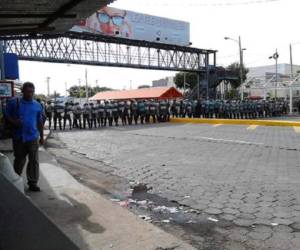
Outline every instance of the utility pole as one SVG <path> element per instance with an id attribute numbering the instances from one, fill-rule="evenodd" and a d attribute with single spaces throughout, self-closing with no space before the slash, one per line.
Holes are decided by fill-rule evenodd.
<path id="1" fill-rule="evenodd" d="M 239 46 L 240 62 L 240 78 L 241 94 L 241 100 L 244 100 L 244 94 L 243 79 L 243 52 L 241 42 L 241 36 L 239 36 Z"/>
<path id="2" fill-rule="evenodd" d="M 187 73 L 183 72 L 184 82 L 183 81 L 184 89 L 184 96 L 186 92 L 186 74 Z"/>
<path id="3" fill-rule="evenodd" d="M 47 96 L 50 97 L 50 77 L 48 77 L 46 78 L 47 84 Z"/>
<path id="4" fill-rule="evenodd" d="M 276 84 L 275 95 L 275 99 L 277 99 L 277 94 L 278 80 L 278 56 L 279 58 L 278 53 L 276 48 L 276 54 L 275 52 L 274 57 L 276 64 Z"/>
<path id="5" fill-rule="evenodd" d="M 293 64 L 292 49 L 292 44 L 290 44 L 290 61 L 291 73 L 291 77 L 290 77 L 292 81 L 294 73 L 293 72 Z"/>
<path id="6" fill-rule="evenodd" d="M 67 98 L 67 82 L 65 82 L 65 95 Z"/>
<path id="7" fill-rule="evenodd" d="M 243 69 L 244 65 L 243 60 L 243 51 L 247 49 L 243 48 L 242 47 L 241 37 L 240 35 L 238 40 L 230 38 L 231 37 L 226 37 L 223 39 L 227 40 L 231 40 L 237 43 L 239 47 L 240 66 L 240 80 L 241 94 L 241 98 L 243 101 L 244 97 L 244 93 L 243 78 L 243 72 L 244 74 Z"/>
<path id="8" fill-rule="evenodd" d="M 268 58 L 270 59 L 274 59 L 275 61 L 275 99 L 277 99 L 277 95 L 278 79 L 278 60 L 279 56 L 277 48 L 276 51 L 273 55 Z"/>
<path id="9" fill-rule="evenodd" d="M 86 102 L 88 102 L 89 95 L 88 90 L 88 78 L 87 74 L 88 76 L 87 69 L 86 67 L 85 72 L 85 79 L 86 83 L 85 87 L 86 97 Z"/>
<path id="10" fill-rule="evenodd" d="M 81 79 L 78 79 L 79 87 L 79 92 L 80 106 L 81 104 Z"/>

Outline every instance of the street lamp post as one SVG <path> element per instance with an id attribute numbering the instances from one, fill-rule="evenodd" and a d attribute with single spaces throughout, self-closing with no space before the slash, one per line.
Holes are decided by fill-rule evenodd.
<path id="1" fill-rule="evenodd" d="M 275 61 L 275 99 L 277 99 L 277 95 L 278 79 L 278 60 L 279 56 L 277 48 L 276 51 L 273 55 L 268 58 L 270 59 L 274 59 Z"/>
<path id="2" fill-rule="evenodd" d="M 79 87 L 79 96 L 80 106 L 81 104 L 81 79 L 78 79 Z"/>
<path id="3" fill-rule="evenodd" d="M 85 83 L 86 97 L 86 102 L 88 102 L 89 95 L 88 90 L 88 76 L 87 67 L 85 70 Z"/>
<path id="4" fill-rule="evenodd" d="M 47 84 L 47 95 L 49 99 L 50 96 L 50 77 L 48 77 L 46 78 Z"/>
<path id="5" fill-rule="evenodd" d="M 231 37 L 226 37 L 223 39 L 227 40 L 231 40 L 237 43 L 239 47 L 240 66 L 240 85 L 242 89 L 241 92 L 241 97 L 242 101 L 244 99 L 244 95 L 243 80 L 243 50 L 247 50 L 245 49 L 243 49 L 242 46 L 241 40 L 241 36 L 239 36 L 238 40 L 230 38 Z"/>

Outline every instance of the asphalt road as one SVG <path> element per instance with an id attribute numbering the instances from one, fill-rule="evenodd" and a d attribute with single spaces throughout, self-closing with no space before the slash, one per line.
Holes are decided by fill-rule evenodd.
<path id="1" fill-rule="evenodd" d="M 147 184 L 153 188 L 152 192 L 161 196 L 197 210 L 200 214 L 214 217 L 219 220 L 231 223 L 231 227 L 223 228 L 222 233 L 229 241 L 228 249 L 300 249 L 300 135 L 294 128 L 286 127 L 228 126 L 222 125 L 161 124 L 157 125 L 142 125 L 127 127 L 118 127 L 87 131 L 76 131 L 59 133 L 59 138 L 71 150 L 84 155 L 99 162 L 112 168 L 114 174 L 125 178 L 129 181 L 138 181 Z"/>

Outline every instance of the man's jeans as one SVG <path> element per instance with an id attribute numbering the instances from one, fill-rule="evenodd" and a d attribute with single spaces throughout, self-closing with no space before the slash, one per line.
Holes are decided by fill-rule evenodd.
<path id="1" fill-rule="evenodd" d="M 14 169 L 17 174 L 21 176 L 22 174 L 23 169 L 26 162 L 26 158 L 28 155 L 27 173 L 28 185 L 33 185 L 37 184 L 39 176 L 39 163 L 38 154 L 39 144 L 38 140 L 36 140 L 28 142 L 23 142 L 20 140 L 13 140 L 14 158 L 15 156 L 14 163 Z"/>

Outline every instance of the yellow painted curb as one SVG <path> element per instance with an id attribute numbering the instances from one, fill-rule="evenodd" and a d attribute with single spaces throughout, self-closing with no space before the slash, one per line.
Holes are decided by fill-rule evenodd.
<path id="1" fill-rule="evenodd" d="M 208 124 L 237 125 L 247 125 L 268 126 L 281 126 L 296 127 L 300 127 L 300 122 L 290 121 L 270 120 L 255 120 L 225 119 L 214 119 L 194 118 L 171 118 L 170 121 L 172 123 L 183 123 L 204 124 Z"/>

